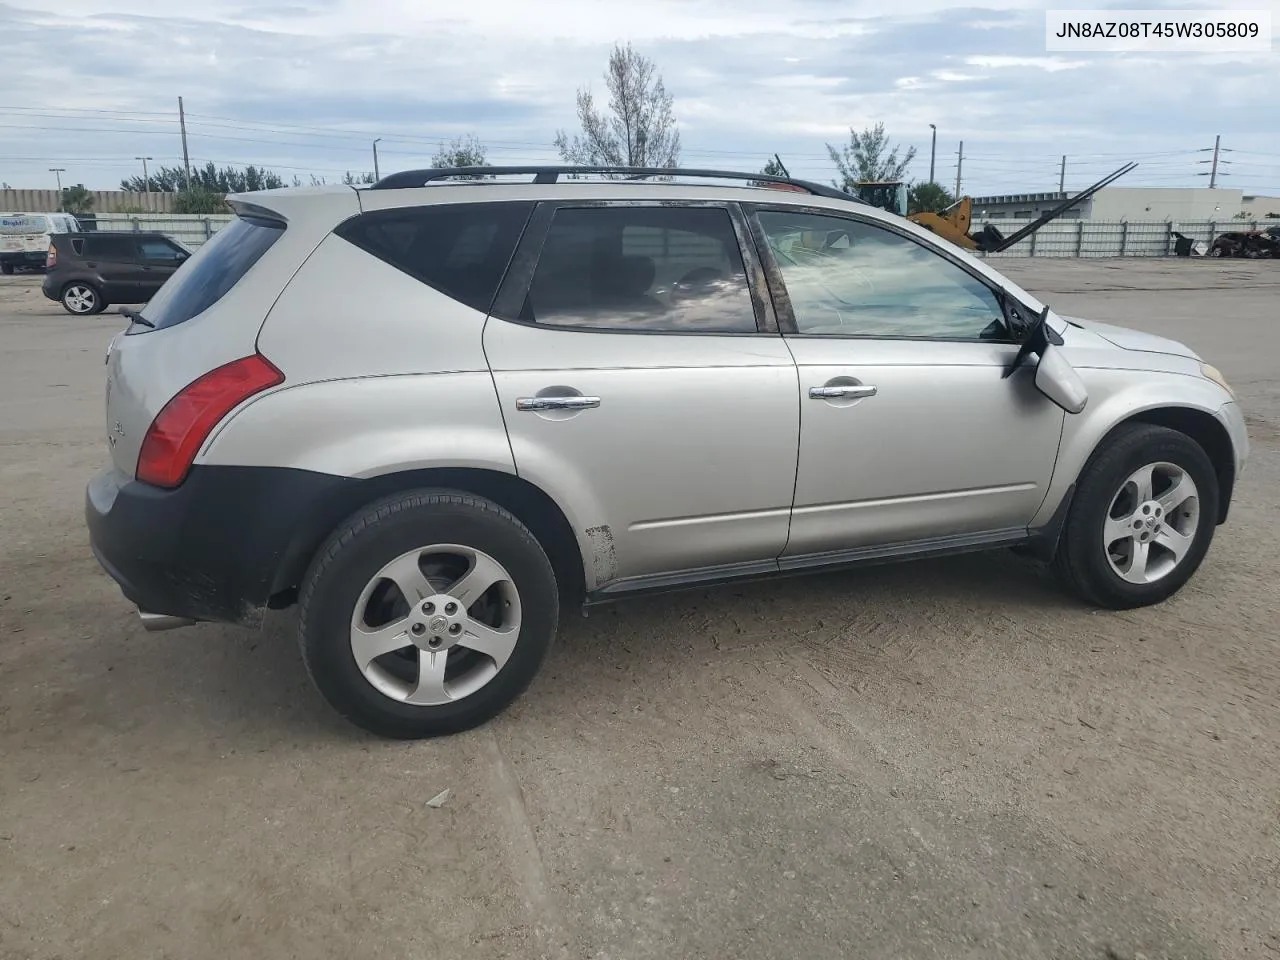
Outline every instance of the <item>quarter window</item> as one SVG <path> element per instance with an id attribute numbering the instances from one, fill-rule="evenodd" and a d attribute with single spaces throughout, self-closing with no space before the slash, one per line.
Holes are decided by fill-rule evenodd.
<path id="1" fill-rule="evenodd" d="M 550 225 L 520 319 L 541 324 L 643 332 L 756 332 L 756 320 L 740 247 L 728 212 L 720 207 L 611 207 L 558 209 Z"/>
<path id="2" fill-rule="evenodd" d="M 894 232 L 855 220 L 804 213 L 761 211 L 758 218 L 783 278 L 799 334 L 958 340 L 1004 340 L 1009 338 L 1001 304 L 991 289 L 964 270 L 923 245 Z"/>

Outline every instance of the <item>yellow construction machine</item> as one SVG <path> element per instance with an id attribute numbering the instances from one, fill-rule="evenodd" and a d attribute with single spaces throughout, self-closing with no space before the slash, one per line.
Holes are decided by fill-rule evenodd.
<path id="1" fill-rule="evenodd" d="M 1064 201 L 1008 237 L 989 223 L 976 233 L 971 233 L 972 199 L 966 195 L 939 213 L 928 212 L 908 213 L 906 183 L 899 181 L 868 181 L 855 184 L 854 195 L 867 204 L 895 213 L 965 249 L 983 252 L 998 252 L 1013 246 L 1098 191 L 1134 169 L 1139 164 L 1131 162 L 1079 193 Z"/>

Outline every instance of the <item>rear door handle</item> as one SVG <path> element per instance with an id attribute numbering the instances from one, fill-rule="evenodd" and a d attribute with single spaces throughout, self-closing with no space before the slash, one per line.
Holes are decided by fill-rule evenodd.
<path id="1" fill-rule="evenodd" d="M 573 395 L 569 396 L 541 396 L 517 398 L 515 408 L 519 411 L 562 410 L 579 410 L 599 407 L 602 401 L 599 397 Z"/>
<path id="2" fill-rule="evenodd" d="M 809 399 L 849 399 L 871 397 L 877 395 L 877 386 L 859 384 L 857 385 L 846 385 L 809 387 Z"/>

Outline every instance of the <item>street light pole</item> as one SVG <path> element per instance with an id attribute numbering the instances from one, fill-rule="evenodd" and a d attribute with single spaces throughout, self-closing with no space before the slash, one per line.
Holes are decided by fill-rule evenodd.
<path id="1" fill-rule="evenodd" d="M 49 172 L 54 172 L 56 176 L 58 193 L 60 198 L 62 190 L 60 176 L 61 172 L 65 172 L 66 168 L 49 168 Z"/>
<path id="2" fill-rule="evenodd" d="M 139 156 L 134 158 L 142 162 L 144 174 L 144 206 L 150 208 L 150 200 L 149 195 L 150 191 L 149 176 L 147 162 L 155 158 L 148 156 Z"/>
<path id="3" fill-rule="evenodd" d="M 930 123 L 929 125 L 932 131 L 931 157 L 930 160 L 930 176 L 929 180 L 931 184 L 935 182 L 935 169 L 936 147 L 936 141 L 937 129 L 935 124 Z"/>
<path id="4" fill-rule="evenodd" d="M 379 164 L 378 159 L 377 144 L 383 138 L 378 138 L 373 141 L 372 147 L 373 149 L 373 157 L 375 181 L 380 180 Z"/>

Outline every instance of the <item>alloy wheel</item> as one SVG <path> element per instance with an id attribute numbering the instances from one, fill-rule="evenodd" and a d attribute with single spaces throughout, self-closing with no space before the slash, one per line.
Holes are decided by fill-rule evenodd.
<path id="1" fill-rule="evenodd" d="M 1166 577 L 1184 560 L 1195 540 L 1201 517 L 1199 491 L 1189 473 L 1178 465 L 1167 462 L 1156 462 L 1141 467 L 1127 478 L 1113 498 L 1104 523 L 1103 543 L 1111 569 L 1125 581 L 1140 584 L 1151 583 Z"/>
<path id="2" fill-rule="evenodd" d="M 91 312 L 97 303 L 97 293 L 89 286 L 82 284 L 73 284 L 63 293 L 63 302 L 72 313 L 83 314 Z"/>
<path id="3" fill-rule="evenodd" d="M 384 696 L 410 705 L 435 706 L 451 703 L 476 692 L 496 676 L 515 650 L 522 617 L 518 592 L 508 571 L 491 556 L 474 548 L 455 544 L 437 544 L 406 552 L 386 565 L 366 584 L 355 606 L 350 627 L 350 650 L 365 679 Z"/>

